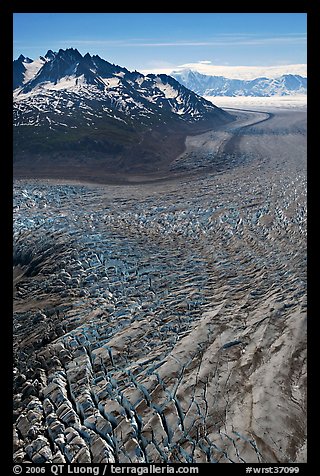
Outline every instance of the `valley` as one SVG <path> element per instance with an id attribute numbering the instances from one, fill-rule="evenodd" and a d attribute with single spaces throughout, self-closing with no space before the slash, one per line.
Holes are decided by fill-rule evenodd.
<path id="1" fill-rule="evenodd" d="M 14 306 L 13 329 L 14 368 L 14 462 L 19 463 L 141 463 L 145 462 L 174 463 L 293 463 L 306 461 L 306 222 L 306 143 L 307 127 L 305 111 L 276 109 L 260 111 L 234 109 L 229 111 L 234 120 L 182 138 L 182 149 L 162 163 L 161 170 L 101 174 L 71 173 L 66 178 L 23 174 L 21 169 L 14 182 Z"/>

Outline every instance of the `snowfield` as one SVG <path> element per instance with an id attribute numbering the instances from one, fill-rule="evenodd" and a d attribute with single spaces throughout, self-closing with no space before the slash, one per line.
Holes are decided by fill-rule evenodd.
<path id="1" fill-rule="evenodd" d="M 232 107 L 241 109 L 249 107 L 253 109 L 274 109 L 272 108 L 281 109 L 297 109 L 307 110 L 307 95 L 298 95 L 296 96 L 283 96 L 261 97 L 251 97 L 239 96 L 235 97 L 219 96 L 204 96 L 206 99 L 219 107 L 224 108 Z"/>

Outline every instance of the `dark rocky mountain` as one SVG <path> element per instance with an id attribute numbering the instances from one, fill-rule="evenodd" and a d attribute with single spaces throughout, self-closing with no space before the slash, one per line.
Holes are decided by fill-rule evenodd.
<path id="1" fill-rule="evenodd" d="M 232 116 L 183 86 L 175 79 L 166 75 L 144 75 L 110 63 L 95 55 L 87 54 L 83 56 L 75 49 L 70 48 L 56 52 L 50 50 L 36 61 L 20 56 L 14 63 L 14 105 L 14 170 L 17 175 L 30 176 L 70 176 L 77 170 L 85 176 L 104 173 L 131 172 L 154 172 L 164 167 L 183 149 L 185 136 L 220 126 L 232 120 Z"/>
<path id="2" fill-rule="evenodd" d="M 286 74 L 276 78 L 259 77 L 251 80 L 236 79 L 232 79 L 221 76 L 215 76 L 205 75 L 198 72 L 187 69 L 182 71 L 173 72 L 172 76 L 185 86 L 200 95 L 207 96 L 256 96 L 260 97 L 279 96 L 285 96 L 297 94 L 307 94 L 307 78 L 299 75 Z"/>
<path id="3" fill-rule="evenodd" d="M 25 73 L 27 69 L 26 65 L 27 65 L 33 62 L 30 58 L 25 57 L 21 54 L 18 59 L 13 61 L 13 88 L 15 89 L 20 86 L 22 86 L 24 81 L 25 75 Z"/>

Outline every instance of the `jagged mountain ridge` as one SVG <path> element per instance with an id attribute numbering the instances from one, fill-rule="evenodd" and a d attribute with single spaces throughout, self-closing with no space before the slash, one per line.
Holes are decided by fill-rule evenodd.
<path id="1" fill-rule="evenodd" d="M 16 164 L 30 159 L 33 166 L 36 158 L 38 166 L 54 159 L 56 165 L 61 162 L 98 159 L 106 162 L 103 166 L 115 170 L 121 168 L 158 168 L 161 162 L 171 160 L 181 145 L 181 140 L 188 133 L 200 132 L 232 120 L 232 116 L 188 89 L 170 76 L 149 74 L 145 76 L 137 71 L 131 72 L 125 68 L 110 63 L 95 55 L 87 54 L 83 56 L 74 48 L 54 52 L 50 49 L 45 56 L 34 61 L 21 55 L 13 64 L 14 110 L 14 159 Z"/>
<path id="2" fill-rule="evenodd" d="M 297 74 L 284 74 L 277 78 L 260 77 L 249 80 L 227 78 L 223 76 L 215 76 L 205 75 L 193 70 L 186 69 L 181 71 L 171 72 L 172 76 L 182 84 L 193 91 L 202 96 L 255 96 L 262 97 L 295 95 L 307 93 L 307 78 Z"/>

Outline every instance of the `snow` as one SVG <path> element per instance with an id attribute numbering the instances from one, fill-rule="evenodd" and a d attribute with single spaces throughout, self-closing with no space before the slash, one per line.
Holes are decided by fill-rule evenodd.
<path id="1" fill-rule="evenodd" d="M 143 82 L 144 82 L 145 78 L 142 76 L 140 76 L 135 79 L 135 83 L 139 85 L 140 87 Z"/>
<path id="2" fill-rule="evenodd" d="M 191 63 L 191 64 L 182 65 L 179 69 L 193 69 L 205 75 L 222 76 L 233 79 L 243 79 L 248 80 L 260 77 L 276 78 L 282 75 L 289 74 L 297 74 L 306 77 L 307 75 L 307 65 L 305 64 L 282 65 L 270 66 L 236 66 L 222 65 L 222 66 L 210 64 Z"/>
<path id="3" fill-rule="evenodd" d="M 215 65 L 210 62 L 197 62 L 195 63 L 190 63 L 179 65 L 173 69 L 163 68 L 156 68 L 152 70 L 142 70 L 142 74 L 166 74 L 170 75 L 174 73 L 180 73 L 186 69 L 198 72 L 205 75 L 214 76 L 223 76 L 232 79 L 243 79 L 248 80 L 260 77 L 276 78 L 286 74 L 293 74 L 300 75 L 307 78 L 307 64 L 301 64 L 278 65 L 270 66 L 245 66 Z"/>
<path id="4" fill-rule="evenodd" d="M 171 85 L 163 83 L 160 78 L 156 78 L 156 83 L 158 88 L 164 95 L 166 99 L 175 98 L 178 96 L 178 93 Z"/>
<path id="5" fill-rule="evenodd" d="M 115 77 L 110 78 L 110 77 L 108 78 L 101 78 L 106 85 L 107 87 L 112 88 L 118 87 L 120 85 L 120 81 L 119 78 Z"/>
<path id="6" fill-rule="evenodd" d="M 186 112 L 184 108 L 180 108 L 182 109 L 175 110 L 173 111 L 177 114 L 180 115 L 186 114 L 184 113 Z M 190 114 L 193 115 L 193 113 Z"/>
<path id="7" fill-rule="evenodd" d="M 127 124 L 127 122 L 121 118 L 115 115 L 112 116 L 112 117 L 117 120 L 126 124 Z"/>
<path id="8" fill-rule="evenodd" d="M 269 108 L 273 108 L 290 109 L 294 108 L 305 109 L 307 108 L 307 95 L 296 95 L 294 96 L 283 96 L 261 97 L 251 97 L 239 96 L 235 97 L 221 96 L 204 96 L 204 98 L 208 100 L 217 106 L 222 108 L 225 107 L 243 108 L 250 107 L 258 109 Z"/>
<path id="9" fill-rule="evenodd" d="M 70 75 L 72 76 L 66 76 L 57 82 L 57 84 L 54 84 L 50 82 L 46 83 L 43 83 L 43 85 L 46 85 L 47 89 L 56 90 L 64 90 L 74 88 L 79 85 L 83 83 L 84 83 L 84 75 L 82 75 L 78 78 L 74 77 L 76 76 Z"/>
<path id="10" fill-rule="evenodd" d="M 24 74 L 24 80 L 23 82 L 24 84 L 34 77 L 38 72 L 45 62 L 46 61 L 40 59 L 40 58 L 30 63 L 26 62 L 23 62 L 23 64 L 26 69 L 25 73 Z"/>

